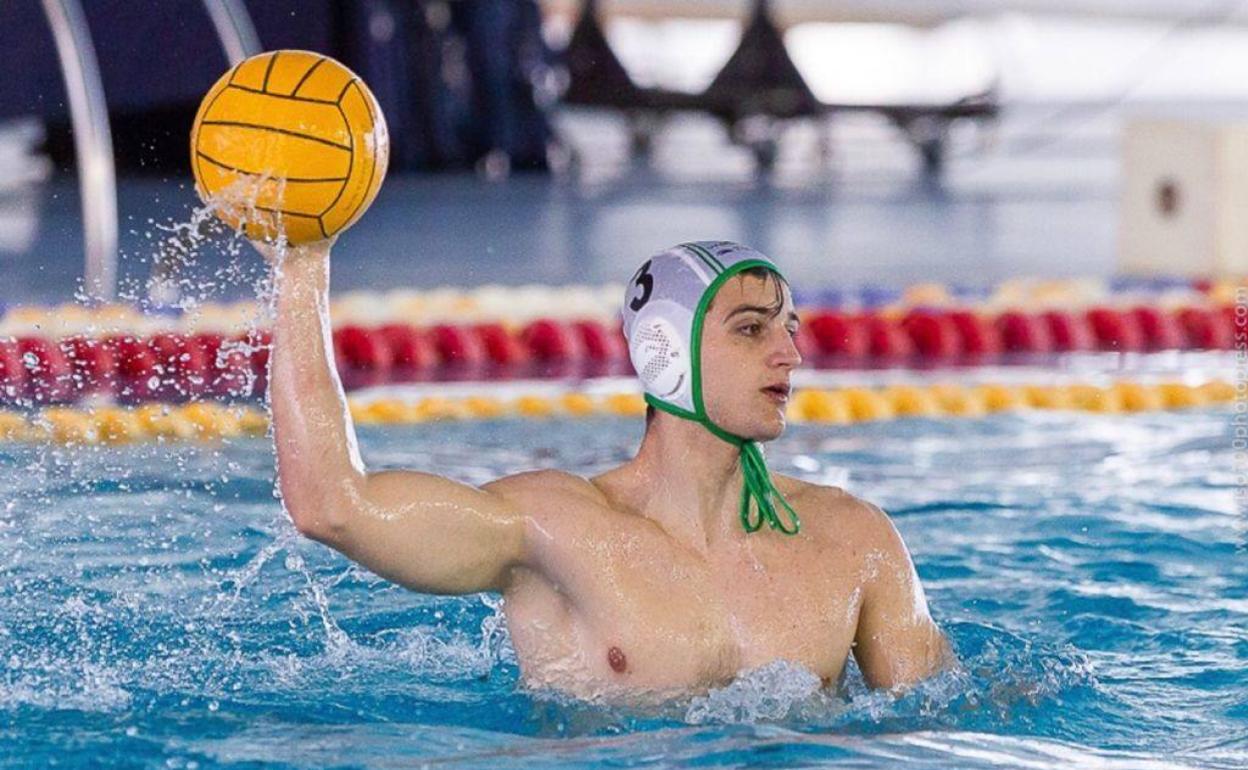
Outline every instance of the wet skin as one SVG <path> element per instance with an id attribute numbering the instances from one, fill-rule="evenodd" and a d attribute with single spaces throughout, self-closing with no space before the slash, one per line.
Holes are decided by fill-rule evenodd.
<path id="1" fill-rule="evenodd" d="M 660 412 L 649 424 L 635 459 L 590 480 L 554 470 L 516 474 L 477 488 L 416 471 L 367 472 L 362 463 L 329 346 L 328 245 L 320 244 L 287 253 L 277 271 L 277 312 L 270 378 L 279 481 L 286 509 L 299 530 L 396 583 L 427 593 L 502 592 L 506 617 L 525 682 L 587 698 L 632 699 L 664 698 L 727 683 L 738 673 L 779 659 L 802 665 L 830 683 L 838 680 L 852 651 L 871 686 L 905 687 L 950 663 L 947 642 L 932 620 L 907 550 L 881 510 L 840 490 L 777 476 L 776 485 L 802 517 L 802 532 L 793 538 L 767 529 L 747 535 L 737 517 L 742 479 L 735 448 L 693 423 Z M 725 282 L 707 314 L 703 339 L 704 396 L 710 418 L 733 434 L 766 442 L 782 434 L 790 373 L 801 362 L 792 340 L 796 319 L 787 287 L 773 278 L 744 275 Z"/>
<path id="2" fill-rule="evenodd" d="M 527 681 L 584 696 L 652 695 L 662 697 L 724 684 L 741 672 L 781 658 L 805 667 L 829 683 L 838 682 L 851 649 L 876 685 L 907 684 L 938 668 L 944 644 L 926 612 L 915 609 L 917 581 L 886 518 L 877 510 L 843 492 L 779 476 L 778 486 L 802 516 L 803 533 L 792 538 L 772 532 L 732 534 L 701 549 L 687 547 L 650 519 L 632 511 L 631 492 L 610 473 L 587 482 L 555 472 L 538 472 L 490 484 L 521 509 L 543 510 L 531 543 L 535 567 L 518 567 L 505 589 L 508 626 Z M 862 615 L 867 598 L 886 604 L 895 616 L 868 625 Z M 908 607 L 885 594 L 903 585 L 911 600 Z"/>

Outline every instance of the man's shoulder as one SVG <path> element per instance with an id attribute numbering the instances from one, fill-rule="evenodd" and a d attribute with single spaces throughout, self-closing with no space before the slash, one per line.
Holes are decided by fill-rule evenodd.
<path id="1" fill-rule="evenodd" d="M 841 539 L 850 538 L 861 543 L 877 543 L 885 539 L 893 528 L 888 516 L 878 506 L 839 487 L 819 484 L 777 474 L 775 478 L 777 486 L 801 517 L 803 528 L 815 534 L 827 534 Z"/>
<path id="2" fill-rule="evenodd" d="M 578 498 L 600 502 L 602 498 L 601 492 L 588 480 L 583 477 L 565 471 L 549 469 L 522 472 L 506 476 L 483 485 L 485 490 L 520 503 L 525 503 L 535 500 L 553 502 L 563 497 Z"/>

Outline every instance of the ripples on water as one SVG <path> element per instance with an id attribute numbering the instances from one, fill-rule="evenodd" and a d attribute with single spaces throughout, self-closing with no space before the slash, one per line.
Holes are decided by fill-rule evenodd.
<path id="1" fill-rule="evenodd" d="M 889 509 L 915 557 L 935 615 L 950 635 L 963 664 L 899 698 L 867 690 L 853 667 L 842 692 L 821 692 L 816 677 L 781 662 L 748 673 L 726 688 L 643 713 L 578 703 L 522 688 L 497 602 L 489 597 L 434 598 L 398 590 L 294 533 L 273 496 L 272 448 L 261 439 L 208 448 L 146 446 L 118 449 L 0 447 L 0 765 L 211 767 L 235 764 L 406 767 L 430 761 L 457 766 L 893 766 L 909 760 L 936 767 L 1248 767 L 1248 537 L 1233 504 L 1235 474 L 1225 411 L 1124 417 L 1053 414 L 796 429 L 770 450 L 776 470 L 847 487 Z M 508 472 L 550 465 L 590 474 L 628 457 L 639 437 L 636 422 L 598 420 L 548 423 L 448 424 L 362 431 L 364 452 L 372 466 L 417 466 L 478 484 Z"/>

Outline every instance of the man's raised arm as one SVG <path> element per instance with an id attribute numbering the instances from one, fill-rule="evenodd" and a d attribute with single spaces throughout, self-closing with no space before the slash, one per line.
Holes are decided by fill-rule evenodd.
<path id="1" fill-rule="evenodd" d="M 512 567 L 522 562 L 524 550 L 524 519 L 506 500 L 495 494 L 430 474 L 402 471 L 367 473 L 360 456 L 346 400 L 334 363 L 329 306 L 329 241 L 289 248 L 283 260 L 274 266 L 277 297 L 269 386 L 278 464 L 279 485 L 286 509 L 300 533 L 330 546 L 383 577 L 424 593 L 463 593 L 504 589 Z M 271 257 L 271 248 L 257 247 Z"/>

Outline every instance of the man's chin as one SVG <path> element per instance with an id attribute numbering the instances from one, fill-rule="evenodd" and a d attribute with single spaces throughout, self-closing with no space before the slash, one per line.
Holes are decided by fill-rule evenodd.
<path id="1" fill-rule="evenodd" d="M 768 442 L 777 439 L 784 433 L 787 424 L 784 416 L 779 416 L 776 420 L 764 425 L 757 426 L 755 430 L 747 437 L 751 440 L 761 442 Z"/>
<path id="2" fill-rule="evenodd" d="M 716 421 L 714 414 L 711 417 L 712 421 L 728 433 L 750 441 L 767 442 L 779 438 L 785 431 L 787 423 L 784 410 L 774 408 L 771 410 L 752 415 L 753 419 L 736 424 L 731 420 Z"/>

